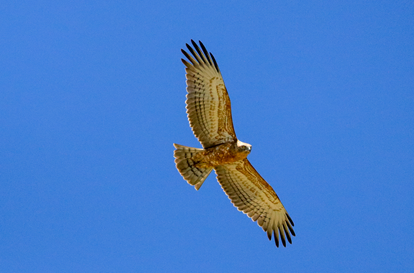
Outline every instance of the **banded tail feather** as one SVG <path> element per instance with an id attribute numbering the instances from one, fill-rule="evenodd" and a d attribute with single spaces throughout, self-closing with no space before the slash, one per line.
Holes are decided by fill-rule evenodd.
<path id="1" fill-rule="evenodd" d="M 181 145 L 177 144 L 173 144 L 176 149 L 174 152 L 175 161 L 177 169 L 186 181 L 191 185 L 195 186 L 195 190 L 199 190 L 205 180 L 211 172 L 213 168 L 209 167 L 205 168 L 197 165 L 198 162 L 194 159 L 196 155 L 198 155 L 204 151 L 204 149 L 194 148 Z"/>

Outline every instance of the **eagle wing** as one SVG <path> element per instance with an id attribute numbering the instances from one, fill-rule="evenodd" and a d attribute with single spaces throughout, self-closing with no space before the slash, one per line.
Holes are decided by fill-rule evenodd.
<path id="1" fill-rule="evenodd" d="M 208 53 L 204 45 L 200 42 L 202 52 L 196 43 L 192 39 L 192 44 L 194 49 L 186 43 L 188 49 L 193 56 L 182 50 L 182 52 L 191 63 L 183 59 L 182 61 L 186 67 L 187 91 L 186 109 L 189 121 L 194 134 L 201 143 L 204 149 L 224 143 L 237 141 L 233 125 L 231 111 L 231 103 L 220 71 L 213 55 Z"/>
<path id="2" fill-rule="evenodd" d="M 286 239 L 291 243 L 291 235 L 295 236 L 293 228 L 294 224 L 272 187 L 264 180 L 247 159 L 215 167 L 216 174 L 219 182 L 233 204 L 241 211 L 248 215 L 252 220 L 257 222 L 267 234 L 270 241 L 272 237 L 273 232 L 275 241 L 277 248 L 279 245 L 279 237 L 285 247 L 286 245 Z"/>

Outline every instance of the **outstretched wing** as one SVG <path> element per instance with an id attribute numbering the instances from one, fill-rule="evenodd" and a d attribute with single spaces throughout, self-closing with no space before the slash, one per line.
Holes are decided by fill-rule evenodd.
<path id="1" fill-rule="evenodd" d="M 215 168 L 218 180 L 226 194 L 227 194 L 233 204 L 241 211 L 248 215 L 252 220 L 257 222 L 267 234 L 270 241 L 272 237 L 273 232 L 275 240 L 277 248 L 279 245 L 279 235 L 284 246 L 286 246 L 286 239 L 291 243 L 291 235 L 295 236 L 293 228 L 294 224 L 274 190 L 258 173 L 247 159 L 219 166 Z"/>
<path id="2" fill-rule="evenodd" d="M 191 63 L 183 59 L 182 60 L 186 67 L 187 98 L 186 102 L 187 113 L 190 124 L 194 134 L 201 143 L 204 148 L 208 148 L 220 144 L 237 140 L 232 121 L 231 108 L 230 100 L 219 69 L 213 55 L 208 53 L 204 45 L 200 42 L 202 52 L 196 43 L 192 40 L 193 48 L 187 44 L 186 45 L 192 56 L 182 49 L 182 52 Z"/>

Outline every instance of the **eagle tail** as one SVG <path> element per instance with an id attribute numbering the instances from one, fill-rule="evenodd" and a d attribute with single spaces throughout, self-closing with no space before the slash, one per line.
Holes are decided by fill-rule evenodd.
<path id="1" fill-rule="evenodd" d="M 194 157 L 198 154 L 203 152 L 203 149 L 189 147 L 177 144 L 173 144 L 176 149 L 174 152 L 176 166 L 178 170 L 185 180 L 190 184 L 194 186 L 196 190 L 199 190 L 205 180 L 211 172 L 213 168 L 209 167 L 205 168 L 201 166 L 197 166 L 197 161 L 194 161 Z"/>

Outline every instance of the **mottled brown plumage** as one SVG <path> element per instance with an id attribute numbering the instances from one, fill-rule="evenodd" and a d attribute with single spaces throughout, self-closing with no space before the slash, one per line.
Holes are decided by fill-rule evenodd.
<path id="1" fill-rule="evenodd" d="M 182 49 L 182 52 L 190 62 L 181 59 L 186 67 L 187 89 L 187 96 L 186 105 L 189 122 L 194 134 L 200 142 L 204 149 L 195 148 L 174 144 L 175 150 L 174 155 L 177 168 L 184 179 L 198 190 L 213 169 L 216 171 L 218 181 L 233 204 L 241 211 L 247 214 L 252 220 L 257 222 L 267 234 L 269 239 L 274 235 L 276 245 L 279 246 L 279 238 L 286 247 L 286 240 L 291 243 L 291 235 L 295 236 L 293 229 L 293 222 L 272 187 L 261 177 L 248 160 L 247 156 L 251 151 L 251 145 L 238 140 L 235 133 L 232 120 L 230 100 L 219 69 L 213 55 L 208 53 L 204 45 L 200 42 L 201 49 L 195 42 L 191 40 L 193 47 L 186 45 L 192 56 Z"/>

